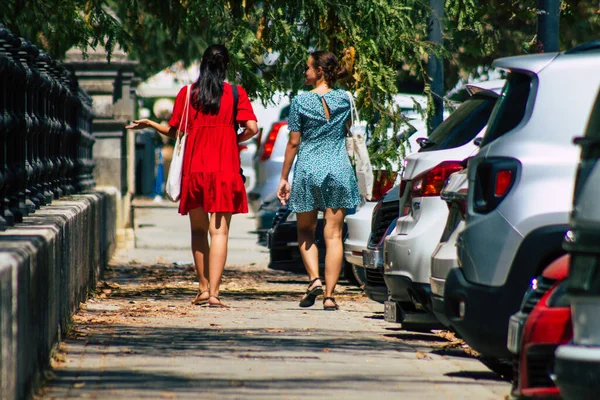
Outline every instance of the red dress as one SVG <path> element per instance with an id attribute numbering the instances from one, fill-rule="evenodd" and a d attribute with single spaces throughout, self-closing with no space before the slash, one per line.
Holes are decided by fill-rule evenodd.
<path id="1" fill-rule="evenodd" d="M 248 208 L 245 188 L 240 171 L 240 160 L 236 134 L 233 123 L 233 96 L 231 86 L 225 82 L 219 110 L 216 115 L 207 115 L 194 108 L 190 99 L 187 128 L 188 135 L 184 152 L 181 198 L 180 197 L 179 213 L 184 215 L 194 208 L 202 207 L 205 212 L 217 212 L 248 213 Z M 237 122 L 257 120 L 245 90 L 238 86 L 238 103 Z M 181 121 L 188 87 L 183 87 L 177 95 L 169 125 L 178 129 Z"/>

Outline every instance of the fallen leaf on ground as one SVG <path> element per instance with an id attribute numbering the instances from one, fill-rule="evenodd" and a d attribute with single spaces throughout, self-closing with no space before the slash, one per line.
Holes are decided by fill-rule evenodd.
<path id="1" fill-rule="evenodd" d="M 284 329 L 276 328 L 268 328 L 264 331 L 271 333 L 284 333 L 285 331 Z"/>
<path id="2" fill-rule="evenodd" d="M 329 348 L 325 348 L 324 347 L 323 352 L 328 353 L 331 351 Z"/>
<path id="3" fill-rule="evenodd" d="M 81 388 L 85 386 L 85 382 L 79 382 L 77 383 L 76 383 L 72 386 L 75 388 Z"/>
<path id="4" fill-rule="evenodd" d="M 433 359 L 430 356 L 422 352 L 417 351 L 416 354 L 417 359 Z"/>

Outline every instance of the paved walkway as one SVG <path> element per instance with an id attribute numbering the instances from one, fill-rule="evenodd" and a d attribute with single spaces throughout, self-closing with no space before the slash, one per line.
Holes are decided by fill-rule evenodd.
<path id="1" fill-rule="evenodd" d="M 95 295 L 74 318 L 74 325 L 52 361 L 54 379 L 50 380 L 38 398 L 45 399 L 91 398 L 96 399 L 389 399 L 505 399 L 511 384 L 501 380 L 478 361 L 427 329 L 411 330 L 383 321 L 382 306 L 367 299 L 357 288 L 342 283 L 337 297 L 342 308 L 339 312 L 324 312 L 320 303 L 309 309 L 298 309 L 297 302 L 306 285 L 305 276 L 266 269 L 268 254 L 255 244 L 251 232 L 254 221 L 248 216 L 236 216 L 233 222 L 230 263 L 225 276 L 222 297 L 231 307 L 227 309 L 215 309 L 190 305 L 196 289 L 189 251 L 186 246 L 189 234 L 187 219 L 174 216 L 175 209 L 136 209 L 136 238 L 139 248 L 117 253 Z"/>

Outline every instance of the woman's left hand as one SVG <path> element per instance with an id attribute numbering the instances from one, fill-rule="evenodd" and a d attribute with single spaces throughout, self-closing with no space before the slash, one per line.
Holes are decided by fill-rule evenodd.
<path id="1" fill-rule="evenodd" d="M 138 120 L 133 120 L 133 122 L 125 127 L 127 129 L 143 129 L 147 128 L 152 127 L 152 123 L 150 120 L 146 119 L 140 119 Z"/>
<path id="2" fill-rule="evenodd" d="M 277 192 L 277 196 L 281 203 L 281 204 L 285 206 L 290 196 L 290 186 L 289 182 L 285 179 L 281 179 Z"/>

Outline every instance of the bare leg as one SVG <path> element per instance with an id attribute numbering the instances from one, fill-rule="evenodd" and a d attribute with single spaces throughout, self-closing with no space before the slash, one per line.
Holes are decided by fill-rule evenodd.
<path id="1" fill-rule="evenodd" d="M 199 284 L 198 294 L 193 302 L 194 304 L 207 301 L 209 296 L 208 289 L 209 284 L 208 279 L 209 254 L 210 250 L 208 242 L 208 236 L 209 218 L 208 214 L 204 212 L 202 208 L 197 208 L 189 211 L 189 215 L 191 227 L 191 243 L 193 256 Z"/>
<path id="2" fill-rule="evenodd" d="M 326 283 L 325 298 L 332 297 L 339 278 L 342 267 L 343 259 L 343 245 L 342 241 L 343 227 L 343 223 L 347 209 L 332 209 L 328 208 L 325 212 L 324 236 L 326 248 L 325 269 L 325 279 Z M 335 304 L 330 300 L 326 300 L 323 306 L 334 306 Z"/>
<path id="3" fill-rule="evenodd" d="M 220 304 L 218 299 L 221 280 L 227 257 L 227 252 L 229 228 L 232 213 L 222 213 L 218 212 L 212 214 L 210 218 L 209 230 L 211 241 L 210 246 L 209 269 L 209 291 L 210 293 L 209 304 Z"/>
<path id="4" fill-rule="evenodd" d="M 319 262 L 318 249 L 315 242 L 315 233 L 317 222 L 317 209 L 309 212 L 299 213 L 297 215 L 298 240 L 300 253 L 310 281 L 315 281 L 309 286 L 309 290 L 322 284 L 319 278 Z"/>

